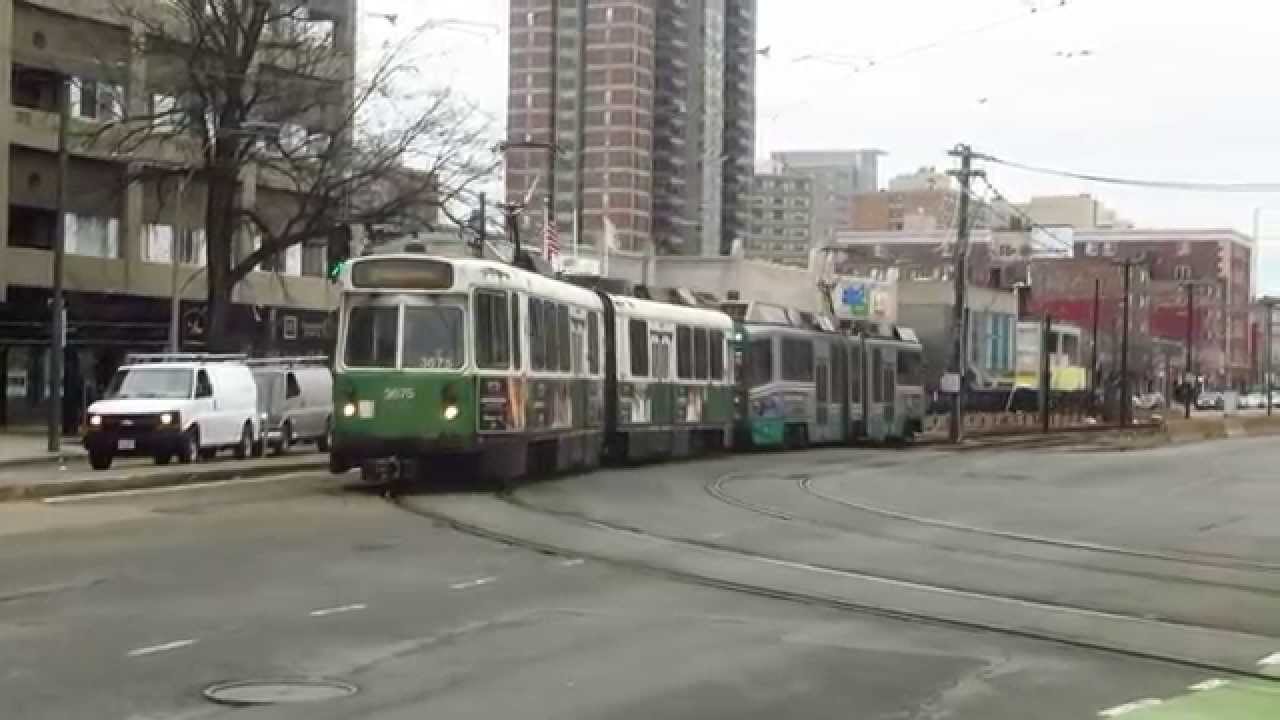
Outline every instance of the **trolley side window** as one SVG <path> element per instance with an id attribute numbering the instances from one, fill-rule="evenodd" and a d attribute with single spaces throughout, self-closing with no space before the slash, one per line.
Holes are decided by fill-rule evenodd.
<path id="1" fill-rule="evenodd" d="M 589 312 L 587 322 L 587 329 L 588 337 L 587 342 L 588 368 L 590 373 L 594 375 L 599 372 L 600 368 L 599 339 L 599 315 L 595 312 Z"/>
<path id="2" fill-rule="evenodd" d="M 922 358 L 920 352 L 910 351 L 899 351 L 897 365 L 897 385 L 902 386 L 919 386 L 923 383 L 922 364 Z"/>
<path id="3" fill-rule="evenodd" d="M 710 371 L 711 379 L 716 380 L 723 380 L 725 376 L 725 342 L 724 333 L 719 330 L 714 330 L 710 332 Z"/>
<path id="4" fill-rule="evenodd" d="M 647 377 L 649 373 L 649 358 L 648 329 L 647 322 L 630 318 L 628 326 L 628 341 L 630 356 L 630 374 L 634 377 Z"/>
<path id="5" fill-rule="evenodd" d="M 464 313 L 461 307 L 440 305 L 430 306 L 418 306 L 406 305 L 405 310 L 403 356 L 402 364 L 405 369 L 454 369 L 462 367 L 464 355 L 463 325 Z"/>
<path id="6" fill-rule="evenodd" d="M 542 369 L 553 372 L 558 371 L 561 357 L 559 335 L 557 327 L 557 303 L 543 300 L 542 309 L 543 320 L 542 325 L 545 345 L 544 356 L 544 365 Z"/>
<path id="7" fill-rule="evenodd" d="M 709 366 L 708 330 L 705 328 L 696 328 L 693 333 L 694 339 L 694 367 L 696 379 L 704 380 L 709 377 Z"/>
<path id="8" fill-rule="evenodd" d="M 510 321 L 512 344 L 512 355 L 514 362 L 513 364 L 515 369 L 519 370 L 523 368 L 522 359 L 522 343 L 523 339 L 521 331 L 520 318 L 520 295 L 512 293 L 510 300 Z"/>
<path id="9" fill-rule="evenodd" d="M 807 339 L 783 338 L 782 343 L 782 380 L 804 382 L 814 380 L 814 355 L 813 342 Z"/>
<path id="10" fill-rule="evenodd" d="M 871 355 L 872 357 L 870 378 L 872 383 L 872 389 L 871 396 L 872 402 L 884 402 L 884 366 L 882 352 L 881 348 L 873 348 Z"/>
<path id="11" fill-rule="evenodd" d="M 559 371 L 564 372 L 573 372 L 573 359 L 575 355 L 573 347 L 568 307 L 564 305 L 557 305 L 557 338 L 559 361 Z"/>
<path id="12" fill-rule="evenodd" d="M 399 307 L 352 307 L 348 313 L 346 342 L 344 350 L 344 362 L 348 367 L 393 369 L 396 365 L 396 360 L 399 314 Z"/>
<path id="13" fill-rule="evenodd" d="M 492 291 L 477 291 L 475 298 L 476 317 L 475 342 L 477 364 L 480 368 L 493 369 L 508 369 L 510 365 L 510 324 L 508 318 L 508 301 L 505 293 Z"/>
<path id="14" fill-rule="evenodd" d="M 850 356 L 849 377 L 850 399 L 852 403 L 861 403 L 863 395 L 863 384 L 864 380 L 863 371 L 863 349 L 860 344 L 855 346 L 851 349 Z"/>
<path id="15" fill-rule="evenodd" d="M 746 379 L 750 387 L 756 387 L 768 384 L 773 381 L 773 344 L 770 338 L 750 340 L 746 361 Z"/>
<path id="16" fill-rule="evenodd" d="M 676 334 L 677 356 L 677 376 L 681 379 L 693 379 L 693 334 L 691 328 L 684 326 L 678 326 Z"/>
<path id="17" fill-rule="evenodd" d="M 529 342 L 531 369 L 538 371 L 545 369 L 546 365 L 546 331 L 544 325 L 544 317 L 542 311 L 542 301 L 536 298 L 529 298 Z"/>

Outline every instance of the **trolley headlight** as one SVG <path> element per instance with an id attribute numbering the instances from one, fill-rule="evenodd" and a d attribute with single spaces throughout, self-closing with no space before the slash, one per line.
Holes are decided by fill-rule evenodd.
<path id="1" fill-rule="evenodd" d="M 446 421 L 451 421 L 457 418 L 459 414 L 459 410 L 457 404 L 448 404 L 443 411 L 443 416 Z"/>
<path id="2" fill-rule="evenodd" d="M 89 419 L 89 425 L 93 427 L 100 427 L 103 421 L 101 415 L 92 415 Z"/>
<path id="3" fill-rule="evenodd" d="M 347 402 L 349 403 L 344 404 L 342 410 L 343 416 L 349 418 L 356 416 L 357 409 L 356 404 L 352 402 Z"/>

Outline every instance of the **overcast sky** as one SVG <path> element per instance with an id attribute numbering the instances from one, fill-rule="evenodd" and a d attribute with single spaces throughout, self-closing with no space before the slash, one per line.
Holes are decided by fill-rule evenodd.
<path id="1" fill-rule="evenodd" d="M 817 0 L 759 0 L 758 46 L 771 51 L 758 65 L 758 158 L 776 150 L 873 147 L 885 150 L 880 181 L 925 165 L 951 167 L 945 151 L 959 141 L 990 154 L 1032 164 L 1099 174 L 1148 179 L 1223 182 L 1280 182 L 1279 109 L 1274 70 L 1280 67 L 1280 11 L 1263 0 L 1065 0 Z M 1233 227 L 1249 232 L 1255 207 L 1263 207 L 1262 291 L 1280 288 L 1280 194 L 1210 194 L 1117 187 L 988 167 L 993 184 L 1011 200 L 1035 194 L 1091 193 L 1142 227 Z M 433 18 L 476 22 L 433 30 L 425 52 L 435 82 L 461 90 L 493 116 L 496 137 L 501 136 L 506 94 L 506 0 L 362 0 L 368 12 L 397 12 L 400 30 Z M 366 15 L 365 33 L 383 32 L 387 22 Z"/>

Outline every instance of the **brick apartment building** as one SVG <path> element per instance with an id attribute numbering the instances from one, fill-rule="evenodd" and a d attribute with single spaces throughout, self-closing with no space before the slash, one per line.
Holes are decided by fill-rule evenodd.
<path id="1" fill-rule="evenodd" d="M 113 113 L 149 114 L 163 97 L 174 103 L 182 88 L 158 87 L 141 40 L 107 0 L 0 0 L 0 97 L 6 105 L 0 112 L 0 227 L 6 232 L 0 246 L 0 370 L 7 391 L 0 398 L 0 422 L 26 422 L 38 415 L 48 384 L 52 242 L 59 219 L 55 210 L 57 134 L 60 86 L 71 83 L 71 155 L 69 163 L 65 277 L 68 318 L 68 375 L 100 386 L 126 351 L 163 350 L 167 339 L 172 292 L 170 254 L 175 245 L 186 287 L 183 293 L 183 347 L 199 348 L 203 299 L 203 184 L 193 180 L 184 209 L 160 199 L 164 193 L 151 182 L 124 183 L 130 162 L 175 160 L 164 155 L 117 157 L 79 141 Z M 263 272 L 254 272 L 236 288 L 231 330 L 258 349 L 261 342 L 282 352 L 329 351 L 330 313 L 338 294 L 326 278 L 326 239 L 294 247 Z M 356 0 L 315 0 L 309 5 L 311 21 L 325 24 L 337 49 L 354 48 Z M 283 192 L 262 181 L 243 182 L 241 202 L 247 207 L 288 201 Z M 174 242 L 179 215 L 188 232 Z"/>
<path id="2" fill-rule="evenodd" d="M 686 255 L 721 255 L 747 233 L 747 204 L 755 141 L 756 0 L 639 0 L 605 3 L 583 0 L 511 0 L 510 9 L 508 132 L 511 142 L 555 143 L 560 150 L 554 156 L 543 149 L 511 149 L 506 156 L 506 196 L 515 202 L 530 194 L 535 209 L 550 195 L 561 232 L 578 227 L 581 248 L 601 248 L 605 216 L 615 225 L 620 250 Z"/>

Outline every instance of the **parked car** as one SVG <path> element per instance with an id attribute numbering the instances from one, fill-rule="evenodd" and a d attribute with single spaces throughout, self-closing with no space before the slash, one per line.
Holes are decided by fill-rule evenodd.
<path id="1" fill-rule="evenodd" d="M 1147 410 L 1155 410 L 1163 408 L 1165 403 L 1163 395 L 1159 393 L 1153 392 L 1134 396 L 1134 407 L 1138 409 Z"/>
<path id="2" fill-rule="evenodd" d="M 328 452 L 333 424 L 332 375 L 325 357 L 254 360 L 250 362 L 257 388 L 257 407 L 260 420 L 264 428 L 264 441 L 275 453 L 282 454 L 297 443 L 313 443 L 320 452 Z"/>
<path id="3" fill-rule="evenodd" d="M 1225 401 L 1222 393 L 1218 391 L 1204 391 L 1199 394 L 1196 400 L 1195 404 L 1198 409 L 1206 410 L 1213 409 L 1224 409 Z"/>
<path id="4" fill-rule="evenodd" d="M 1251 392 L 1241 396 L 1238 402 L 1238 407 L 1242 409 L 1252 409 L 1265 408 L 1267 404 L 1267 398 L 1265 393 L 1255 392 Z"/>
<path id="5" fill-rule="evenodd" d="M 243 355 L 171 354 L 130 355 L 111 381 L 105 398 L 89 406 L 83 442 L 94 470 L 106 470 L 117 456 L 152 456 L 158 465 L 168 464 L 175 456 L 182 463 L 212 458 L 222 449 L 232 449 L 238 459 L 252 455 L 260 437 L 256 384 Z"/>

